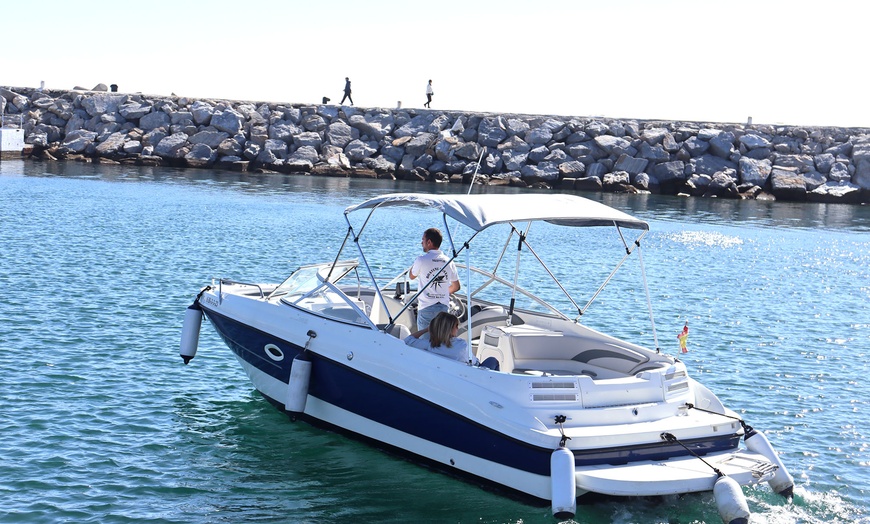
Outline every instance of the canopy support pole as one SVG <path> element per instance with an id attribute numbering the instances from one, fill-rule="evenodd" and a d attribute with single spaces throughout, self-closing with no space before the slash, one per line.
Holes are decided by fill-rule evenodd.
<path id="1" fill-rule="evenodd" d="M 641 244 L 638 239 L 636 242 L 641 272 L 647 303 L 654 341 L 656 353 L 660 353 L 660 348 L 657 336 L 656 327 L 655 325 L 649 289 L 647 282 L 646 274 L 643 260 Z"/>

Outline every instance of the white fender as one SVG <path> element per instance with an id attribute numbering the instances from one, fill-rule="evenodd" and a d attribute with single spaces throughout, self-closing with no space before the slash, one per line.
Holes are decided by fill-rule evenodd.
<path id="1" fill-rule="evenodd" d="M 575 468 L 575 459 L 573 453 L 563 446 L 561 446 L 551 454 L 551 499 L 553 516 L 560 519 L 572 519 L 576 512 L 576 491 Z"/>
<path id="2" fill-rule="evenodd" d="M 303 413 L 306 405 L 310 379 L 312 363 L 306 351 L 302 351 L 294 358 L 292 362 L 285 403 L 285 409 L 293 415 Z"/>
<path id="3" fill-rule="evenodd" d="M 792 476 L 787 470 L 776 452 L 763 432 L 755 430 L 747 425 L 748 430 L 744 437 L 745 444 L 748 449 L 762 455 L 773 463 L 778 468 L 772 479 L 768 483 L 773 490 L 775 492 L 786 497 L 791 497 L 793 493 L 794 481 Z"/>
<path id="4" fill-rule="evenodd" d="M 186 365 L 192 359 L 196 355 L 203 314 L 197 302 L 187 308 L 184 319 L 183 324 L 180 347 L 180 355 Z"/>
<path id="5" fill-rule="evenodd" d="M 725 524 L 748 524 L 749 520 L 750 514 L 742 489 L 737 481 L 724 475 L 719 477 L 714 485 L 713 492 L 719 513 Z"/>

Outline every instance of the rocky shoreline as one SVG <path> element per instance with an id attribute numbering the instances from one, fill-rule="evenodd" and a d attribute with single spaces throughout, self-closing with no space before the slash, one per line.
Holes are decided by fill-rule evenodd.
<path id="1" fill-rule="evenodd" d="M 103 86 L 94 89 L 66 91 L 0 87 L 0 114 L 20 115 L 26 143 L 31 145 L 30 158 L 270 172 L 346 177 L 371 177 L 436 182 L 469 183 L 476 170 L 476 183 L 561 190 L 662 193 L 712 197 L 851 203 L 870 203 L 870 129 L 636 120 L 586 117 L 475 113 L 421 109 L 395 109 L 222 100 L 107 92 Z"/>

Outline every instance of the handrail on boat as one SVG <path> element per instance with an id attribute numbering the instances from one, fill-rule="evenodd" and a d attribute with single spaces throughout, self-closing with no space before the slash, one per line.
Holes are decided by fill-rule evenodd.
<path id="1" fill-rule="evenodd" d="M 259 290 L 261 299 L 265 299 L 265 295 L 262 288 L 260 284 L 244 282 L 234 281 L 230 279 L 221 278 L 219 281 L 220 286 L 225 283 L 228 285 L 243 285 L 255 287 Z M 219 287 L 219 293 L 221 290 Z"/>

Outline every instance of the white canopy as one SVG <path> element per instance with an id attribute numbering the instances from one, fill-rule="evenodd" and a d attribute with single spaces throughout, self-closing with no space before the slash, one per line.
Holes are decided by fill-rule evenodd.
<path id="1" fill-rule="evenodd" d="M 527 194 L 448 194 L 394 193 L 373 198 L 345 209 L 345 215 L 357 210 L 385 206 L 407 205 L 420 206 L 436 209 L 474 230 L 479 231 L 495 224 L 511 222 L 545 221 L 559 225 L 578 227 L 603 226 L 617 226 L 633 229 L 649 230 L 648 223 L 605 205 L 576 195 L 531 193 Z"/>

